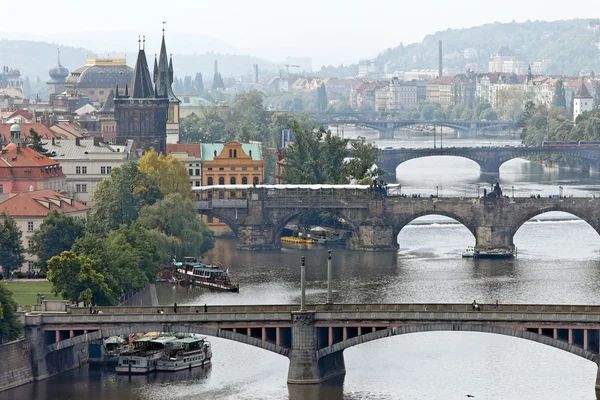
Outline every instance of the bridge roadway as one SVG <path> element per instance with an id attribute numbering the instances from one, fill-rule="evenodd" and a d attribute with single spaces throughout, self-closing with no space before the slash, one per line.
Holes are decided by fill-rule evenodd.
<path id="1" fill-rule="evenodd" d="M 512 254 L 515 250 L 513 239 L 519 228 L 526 222 L 537 215 L 551 211 L 561 211 L 569 213 L 584 220 L 600 233 L 600 198 L 513 198 L 485 199 L 481 197 L 431 198 L 406 198 L 399 196 L 384 197 L 365 186 L 360 189 L 349 189 L 345 186 L 327 186 L 323 189 L 295 188 L 289 185 L 263 185 L 253 186 L 236 185 L 232 186 L 213 186 L 193 188 L 199 198 L 196 204 L 198 212 L 216 217 L 228 225 L 238 238 L 238 250 L 271 250 L 281 248 L 280 237 L 286 224 L 304 213 L 318 209 L 338 215 L 348 223 L 350 228 L 350 237 L 346 242 L 346 246 L 353 249 L 369 251 L 398 251 L 397 239 L 401 230 L 415 219 L 427 215 L 440 215 L 452 218 L 466 227 L 475 237 L 476 250 L 487 251 L 493 250 Z"/>
<path id="2" fill-rule="evenodd" d="M 302 313 L 297 305 L 208 306 L 206 313 L 203 306 L 179 306 L 176 313 L 172 307 L 101 307 L 103 314 L 89 314 L 87 308 L 74 308 L 67 306 L 61 312 L 28 313 L 24 316 L 26 337 L 29 341 L 34 359 L 36 380 L 62 371 L 62 363 L 79 365 L 87 343 L 109 336 L 145 332 L 193 333 L 222 338 L 258 347 L 289 358 L 288 384 L 315 384 L 345 372 L 343 351 L 349 347 L 396 335 L 436 331 L 457 331 L 490 333 L 510 336 L 533 341 L 566 351 L 598 364 L 600 351 L 600 306 L 568 305 L 504 304 L 497 311 L 493 304 L 480 304 L 481 312 L 473 311 L 470 304 L 318 304 L 309 306 Z M 595 387 L 600 391 L 600 372 Z M 73 354 L 78 356 L 77 362 L 73 364 Z M 164 315 L 156 312 L 164 309 Z"/>
<path id="3" fill-rule="evenodd" d="M 482 174 L 498 176 L 502 164 L 511 159 L 537 156 L 542 155 L 557 155 L 571 157 L 580 160 L 594 171 L 600 171 L 600 147 L 527 147 L 505 146 L 503 147 L 464 147 L 420 148 L 414 149 L 406 148 L 381 150 L 380 155 L 376 162 L 378 166 L 395 175 L 396 168 L 402 163 L 412 159 L 435 156 L 455 156 L 469 159 L 476 162 L 479 166 Z"/>

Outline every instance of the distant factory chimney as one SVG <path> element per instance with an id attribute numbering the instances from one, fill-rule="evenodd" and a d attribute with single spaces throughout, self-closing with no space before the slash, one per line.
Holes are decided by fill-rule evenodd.
<path id="1" fill-rule="evenodd" d="M 257 84 L 259 83 L 259 69 L 258 64 L 254 64 L 253 67 L 254 83 Z"/>
<path id="2" fill-rule="evenodd" d="M 440 79 L 443 75 L 443 68 L 442 49 L 442 40 L 439 40 L 439 77 Z"/>
<path id="3" fill-rule="evenodd" d="M 214 75 L 216 76 L 218 73 L 218 60 L 214 60 Z"/>

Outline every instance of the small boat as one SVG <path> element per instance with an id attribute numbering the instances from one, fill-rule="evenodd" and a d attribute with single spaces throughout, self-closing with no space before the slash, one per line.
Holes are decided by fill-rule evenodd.
<path id="1" fill-rule="evenodd" d="M 196 285 L 224 291 L 235 292 L 239 292 L 239 284 L 235 284 L 231 281 L 228 270 L 223 269 L 223 266 L 219 264 L 211 264 L 203 263 L 195 257 L 185 257 L 183 262 L 177 262 L 173 259 L 173 277 L 181 284 L 185 284 Z"/>
<path id="2" fill-rule="evenodd" d="M 174 340 L 168 343 L 160 360 L 158 361 L 156 369 L 160 372 L 174 372 L 197 367 L 205 367 L 211 364 L 212 352 L 210 342 L 206 338 L 188 337 Z"/>
<path id="3" fill-rule="evenodd" d="M 315 244 L 316 242 L 315 240 L 311 239 L 305 239 L 297 237 L 289 236 L 291 237 L 281 237 L 281 241 L 284 242 L 300 244 Z"/>
<path id="4" fill-rule="evenodd" d="M 509 250 L 499 249 L 492 249 L 488 250 L 476 250 L 475 253 L 475 257 L 478 258 L 485 258 L 489 259 L 494 258 L 510 258 L 514 257 L 514 253 L 513 252 Z"/>
<path id="5" fill-rule="evenodd" d="M 475 257 L 475 252 L 474 247 L 469 247 L 462 253 L 462 257 L 465 258 L 471 258 Z"/>
<path id="6" fill-rule="evenodd" d="M 116 369 L 117 374 L 132 375 L 144 375 L 155 371 L 158 360 L 162 357 L 166 344 L 171 341 L 176 339 L 176 337 L 170 336 L 161 336 L 157 337 L 143 337 L 132 342 L 133 350 L 121 353 L 118 359 Z"/>

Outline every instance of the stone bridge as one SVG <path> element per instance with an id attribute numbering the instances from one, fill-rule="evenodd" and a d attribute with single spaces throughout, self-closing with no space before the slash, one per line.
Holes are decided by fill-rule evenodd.
<path id="1" fill-rule="evenodd" d="M 498 176 L 501 165 L 511 159 L 543 155 L 557 155 L 576 158 L 598 171 L 600 164 L 600 147 L 582 147 L 574 146 L 572 147 L 459 147 L 429 148 L 410 149 L 406 148 L 381 150 L 380 155 L 376 162 L 378 166 L 384 169 L 389 173 L 395 174 L 396 168 L 405 161 L 417 158 L 436 156 L 453 156 L 466 158 L 476 162 L 480 166 L 481 173 Z"/>
<path id="2" fill-rule="evenodd" d="M 380 133 L 380 139 L 393 139 L 395 132 L 399 129 L 411 126 L 421 125 L 445 127 L 454 129 L 458 131 L 469 132 L 473 137 L 475 132 L 483 130 L 493 130 L 508 129 L 513 124 L 502 121 L 478 121 L 422 120 L 388 120 L 364 119 L 360 117 L 355 118 L 339 116 L 322 116 L 315 121 L 321 125 L 345 125 L 350 124 L 376 130 Z"/>
<path id="3" fill-rule="evenodd" d="M 550 211 L 561 211 L 569 213 L 585 221 L 600 233 L 600 198 L 501 198 L 497 199 L 471 198 L 407 198 L 400 196 L 383 196 L 370 190 L 368 186 L 316 185 L 311 189 L 308 185 L 259 185 L 255 187 L 244 185 L 228 186 L 210 186 L 193 188 L 199 199 L 196 203 L 198 212 L 216 217 L 227 224 L 238 237 L 238 248 L 244 250 L 267 250 L 280 248 L 281 233 L 288 222 L 309 211 L 320 210 L 331 212 L 343 218 L 351 228 L 351 236 L 347 244 L 349 248 L 368 251 L 396 251 L 398 247 L 397 237 L 402 229 L 415 219 L 427 215 L 440 215 L 452 218 L 466 227 L 476 239 L 476 250 L 500 250 L 504 252 L 514 252 L 513 236 L 525 222 L 538 215 Z"/>
<path id="4" fill-rule="evenodd" d="M 203 306 L 179 306 L 176 313 L 171 307 L 163 308 L 164 314 L 157 313 L 158 307 L 102 307 L 103 314 L 88 314 L 88 309 L 66 307 L 63 312 L 29 313 L 25 315 L 25 335 L 30 342 L 36 379 L 42 379 L 60 371 L 59 361 L 72 360 L 73 347 L 81 349 L 89 342 L 113 335 L 126 335 L 138 332 L 151 332 L 194 333 L 226 339 L 261 348 L 289 358 L 288 384 L 315 384 L 345 373 L 343 351 L 347 348 L 380 339 L 398 335 L 437 331 L 479 332 L 511 336 L 551 346 L 576 355 L 598 364 L 600 349 L 600 306 L 544 305 L 502 305 L 497 311 L 492 304 L 481 304 L 481 312 L 475 312 L 469 304 L 318 304 L 306 306 L 306 311 L 298 311 L 299 305 L 209 306 L 206 313 Z M 600 390 L 600 373 L 595 387 Z"/>

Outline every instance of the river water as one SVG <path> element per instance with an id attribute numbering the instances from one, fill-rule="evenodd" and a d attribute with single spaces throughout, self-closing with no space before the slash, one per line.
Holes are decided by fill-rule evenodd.
<path id="1" fill-rule="evenodd" d="M 133 399 L 321 399 L 325 400 L 392 399 L 464 399 L 468 394 L 477 399 L 594 399 L 595 364 L 571 354 L 533 342 L 491 334 L 459 332 L 438 332 L 405 335 L 372 342 L 344 351 L 347 373 L 343 381 L 320 387 L 287 387 L 286 382 L 288 363 L 286 358 L 250 346 L 213 338 L 213 365 L 210 369 L 130 379 L 116 376 L 113 371 L 85 368 L 2 393 L 0 398 L 8 400 L 77 399 L 100 400 Z M 600 237 L 588 224 L 563 213 L 547 213 L 522 226 L 514 238 L 519 256 L 512 260 L 477 260 L 461 258 L 460 253 L 468 246 L 474 245 L 474 238 L 466 228 L 444 217 L 427 216 L 406 227 L 398 237 L 399 253 L 366 253 L 334 248 L 334 301 L 363 303 L 392 302 L 469 302 L 531 303 L 600 304 Z M 327 248 L 287 245 L 279 252 L 235 252 L 235 239 L 220 239 L 207 258 L 224 263 L 241 286 L 240 294 L 221 293 L 164 285 L 157 286 L 161 304 L 274 304 L 299 302 L 300 256 L 307 256 L 307 301 L 325 302 Z M 489 184 L 472 161 L 451 157 L 412 160 L 399 166 L 392 180 L 399 182 L 407 193 L 432 194 L 436 187 L 445 196 L 472 195 Z M 583 196 L 597 194 L 600 177 L 573 171 L 550 170 L 523 160 L 512 160 L 501 166 L 500 183 L 508 195 L 522 196 L 557 193 L 559 184 L 565 193 Z M 381 146 L 424 147 L 428 143 L 391 141 Z M 457 146 L 466 142 L 456 140 Z"/>

